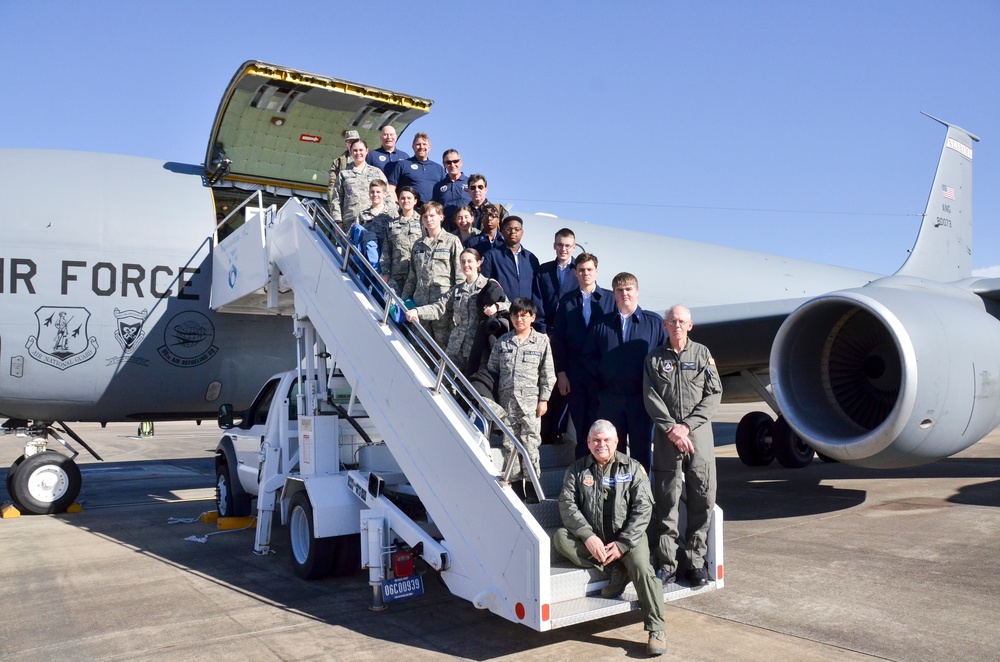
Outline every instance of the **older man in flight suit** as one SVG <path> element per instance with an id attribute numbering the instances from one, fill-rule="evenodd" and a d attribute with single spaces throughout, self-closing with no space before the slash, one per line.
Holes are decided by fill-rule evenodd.
<path id="1" fill-rule="evenodd" d="M 707 540 L 716 494 L 716 475 L 713 434 L 710 422 L 721 402 L 722 386 L 713 358 L 706 347 L 689 339 L 688 334 L 693 327 L 690 311 L 684 306 L 676 305 L 668 310 L 663 324 L 669 340 L 647 355 L 644 365 L 643 388 L 645 407 L 654 424 L 653 445 L 653 478 L 660 535 L 656 551 L 662 565 L 661 576 L 668 583 L 675 581 L 679 567 L 680 535 L 678 521 L 680 496 L 685 493 L 687 520 L 683 551 L 688 581 L 694 586 L 707 585 L 709 578 L 705 563 Z"/>
<path id="2" fill-rule="evenodd" d="M 634 583 L 646 629 L 650 633 L 647 650 L 650 655 L 660 655 L 666 651 L 663 614 L 663 587 L 652 568 L 646 530 L 652 514 L 653 504 L 648 479 L 642 464 L 617 450 L 618 440 L 616 429 L 609 421 L 601 419 L 592 424 L 588 434 L 589 455 L 578 460 L 566 470 L 559 499 L 559 509 L 564 527 L 556 530 L 552 540 L 553 547 L 576 566 L 586 568 L 610 569 L 609 583 L 601 592 L 602 597 L 611 598 L 621 594 L 630 580 Z"/>

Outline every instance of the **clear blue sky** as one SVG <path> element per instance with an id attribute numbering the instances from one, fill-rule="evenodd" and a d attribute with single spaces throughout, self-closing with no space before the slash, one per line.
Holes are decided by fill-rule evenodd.
<path id="1" fill-rule="evenodd" d="M 0 60 L 4 65 L 0 146 L 106 151 L 200 164 L 221 93 L 242 61 L 255 59 L 433 98 L 432 112 L 414 126 L 430 133 L 435 161 L 447 146 L 461 150 L 467 172 L 486 173 L 492 198 L 525 212 L 546 211 L 567 219 L 627 227 L 887 273 L 895 271 L 913 242 L 944 136 L 944 128 L 919 113 L 924 110 L 981 136 L 974 158 L 975 267 L 1000 266 L 1000 4 L 994 0 L 841 0 L 837 2 L 439 2 L 233 2 L 89 2 L 0 0 Z"/>

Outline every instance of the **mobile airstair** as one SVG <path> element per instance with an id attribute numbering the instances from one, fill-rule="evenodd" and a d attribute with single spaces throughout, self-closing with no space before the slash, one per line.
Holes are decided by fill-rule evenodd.
<path id="1" fill-rule="evenodd" d="M 235 232 L 216 246 L 213 267 L 212 307 L 222 312 L 285 314 L 316 329 L 317 345 L 341 374 L 379 432 L 434 527 L 438 548 L 423 550 L 451 592 L 507 619 L 541 631 L 636 609 L 638 604 L 631 586 L 620 599 L 607 600 L 598 595 L 607 578 L 600 572 L 577 569 L 555 557 L 550 545 L 550 533 L 561 524 L 556 500 L 566 462 L 530 477 L 543 501 L 533 506 L 522 503 L 505 480 L 495 441 L 501 434 L 523 448 L 421 327 L 395 321 L 404 307 L 318 203 L 292 198 L 277 212 L 258 206 Z M 717 507 L 710 537 L 710 585 L 696 590 L 672 584 L 666 588 L 667 601 L 723 586 L 722 512 Z M 368 506 L 374 494 L 358 487 L 359 483 L 378 490 L 370 475 L 347 481 Z"/>

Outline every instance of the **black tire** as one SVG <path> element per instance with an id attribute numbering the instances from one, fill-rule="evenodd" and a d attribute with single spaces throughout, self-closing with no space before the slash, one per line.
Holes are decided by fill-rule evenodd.
<path id="1" fill-rule="evenodd" d="M 772 429 L 773 444 L 776 458 L 781 466 L 788 468 L 802 468 L 810 464 L 815 454 L 814 449 L 807 445 L 798 434 L 794 432 L 783 417 L 779 417 L 775 422 Z"/>
<path id="2" fill-rule="evenodd" d="M 8 470 L 6 477 L 6 486 L 7 492 L 15 506 L 20 507 L 15 494 L 13 484 L 14 476 L 19 466 L 25 458 L 23 455 L 14 461 Z"/>
<path id="3" fill-rule="evenodd" d="M 48 514 L 64 512 L 76 500 L 82 485 L 82 479 L 79 468 L 71 458 L 54 451 L 45 451 L 33 455 L 24 457 L 18 466 L 11 484 L 11 494 L 23 511 L 33 514 Z"/>
<path id="4" fill-rule="evenodd" d="M 328 576 L 333 568 L 334 552 L 337 540 L 333 537 L 316 538 L 311 503 L 306 492 L 303 490 L 296 493 L 292 498 L 290 504 L 288 525 L 289 543 L 293 568 L 297 576 L 306 580 L 315 580 Z"/>
<path id="5" fill-rule="evenodd" d="M 837 463 L 840 461 L 836 459 L 824 454 L 817 451 L 816 454 L 822 462 L 827 463 Z"/>
<path id="6" fill-rule="evenodd" d="M 223 461 L 216 465 L 216 494 L 215 498 L 217 511 L 220 517 L 245 517 L 251 515 L 251 497 L 242 488 L 233 475 L 227 462 Z"/>
<path id="7" fill-rule="evenodd" d="M 335 577 L 342 577 L 354 575 L 361 570 L 361 534 L 350 534 L 335 537 L 331 573 Z"/>
<path id="8" fill-rule="evenodd" d="M 758 411 L 746 413 L 737 426 L 735 442 L 739 458 L 746 466 L 767 466 L 774 460 L 775 452 L 772 437 L 773 420 L 768 414 Z"/>

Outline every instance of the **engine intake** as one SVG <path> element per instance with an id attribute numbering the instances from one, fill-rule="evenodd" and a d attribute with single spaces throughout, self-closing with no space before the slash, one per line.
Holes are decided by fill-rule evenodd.
<path id="1" fill-rule="evenodd" d="M 1000 322 L 986 312 L 980 298 L 958 287 L 893 276 L 860 288 L 832 293 L 807 302 L 786 319 L 775 338 L 771 355 L 771 383 L 782 414 L 797 433 L 820 453 L 854 465 L 879 468 L 914 466 L 947 457 L 977 442 L 1000 423 Z"/>

